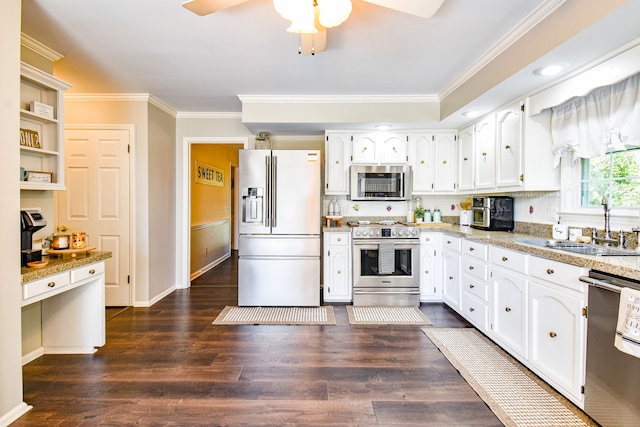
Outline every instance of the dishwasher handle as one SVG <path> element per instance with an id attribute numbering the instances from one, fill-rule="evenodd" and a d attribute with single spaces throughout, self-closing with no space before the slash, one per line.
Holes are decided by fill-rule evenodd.
<path id="1" fill-rule="evenodd" d="M 600 280 L 587 276 L 580 276 L 579 279 L 581 281 L 587 283 L 591 286 L 600 288 L 617 293 L 620 293 L 622 289 L 621 287 L 614 285 L 607 281 Z"/>

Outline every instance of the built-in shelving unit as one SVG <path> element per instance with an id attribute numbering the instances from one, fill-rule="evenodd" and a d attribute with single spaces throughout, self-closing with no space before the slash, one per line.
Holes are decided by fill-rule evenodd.
<path id="1" fill-rule="evenodd" d="M 21 63 L 20 98 L 20 125 L 21 133 L 33 135 L 32 142 L 33 146 L 20 144 L 20 166 L 30 174 L 23 180 L 21 175 L 20 189 L 25 190 L 65 190 L 64 180 L 63 105 L 63 95 L 70 85 L 28 64 Z M 40 113 L 31 110 L 33 102 L 43 104 L 45 110 L 51 111 L 50 115 L 46 112 Z M 47 182 L 49 175 L 51 182 Z"/>

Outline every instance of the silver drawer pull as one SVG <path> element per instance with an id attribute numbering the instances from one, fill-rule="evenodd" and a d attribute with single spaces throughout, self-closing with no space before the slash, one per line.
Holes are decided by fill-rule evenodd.
<path id="1" fill-rule="evenodd" d="M 474 270 L 474 266 L 469 266 L 469 270 Z"/>
<path id="2" fill-rule="evenodd" d="M 425 270 L 425 274 L 429 274 L 429 270 Z"/>
<path id="3" fill-rule="evenodd" d="M 469 287 L 471 289 L 473 289 L 475 286 L 472 284 L 470 284 Z"/>
<path id="4" fill-rule="evenodd" d="M 51 288 L 55 287 L 56 283 L 54 282 L 50 282 L 46 285 Z"/>
<path id="5" fill-rule="evenodd" d="M 469 309 L 470 312 L 472 312 L 476 310 L 472 307 L 470 308 Z"/>
<path id="6" fill-rule="evenodd" d="M 96 269 L 91 269 L 90 271 L 89 269 L 89 274 L 93 275 L 93 273 L 94 275 L 96 271 L 94 270 Z"/>
<path id="7" fill-rule="evenodd" d="M 449 276 L 449 280 L 453 280 L 455 278 L 453 276 Z"/>
<path id="8" fill-rule="evenodd" d="M 473 251 L 476 249 L 474 247 L 470 247 L 469 250 L 469 251 Z"/>

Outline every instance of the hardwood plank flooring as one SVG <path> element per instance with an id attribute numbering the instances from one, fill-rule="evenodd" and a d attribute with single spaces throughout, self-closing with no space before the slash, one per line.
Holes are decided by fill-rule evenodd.
<path id="1" fill-rule="evenodd" d="M 215 326 L 211 323 L 226 305 L 237 305 L 237 256 L 231 258 L 194 281 L 190 289 L 176 291 L 150 308 L 108 309 L 107 344 L 92 355 L 45 355 L 24 366 L 24 400 L 34 408 L 12 425 L 17 426 L 167 425 L 172 426 L 287 426 L 501 426 L 500 422 L 417 326 L 350 326 L 344 305 L 334 305 L 337 324 L 333 326 Z M 468 323 L 442 304 L 422 304 L 421 309 L 437 327 L 470 327 Z"/>

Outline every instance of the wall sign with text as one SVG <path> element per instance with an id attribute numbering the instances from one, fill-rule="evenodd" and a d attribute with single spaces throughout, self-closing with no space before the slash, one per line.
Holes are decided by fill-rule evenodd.
<path id="1" fill-rule="evenodd" d="M 224 172 L 222 169 L 209 165 L 200 162 L 196 160 L 195 163 L 195 183 L 216 186 L 224 186 Z"/>

